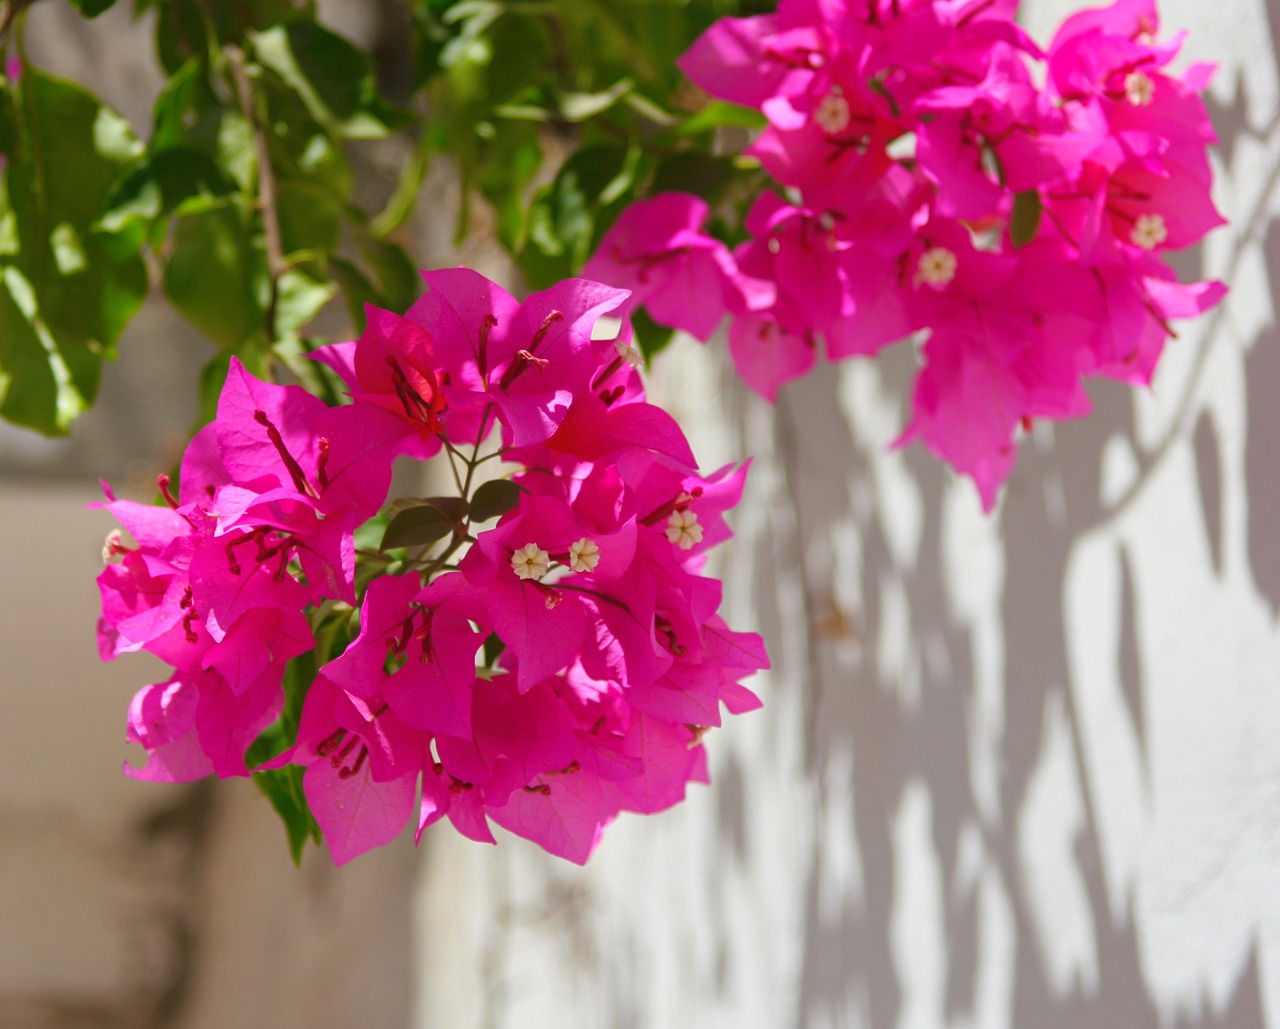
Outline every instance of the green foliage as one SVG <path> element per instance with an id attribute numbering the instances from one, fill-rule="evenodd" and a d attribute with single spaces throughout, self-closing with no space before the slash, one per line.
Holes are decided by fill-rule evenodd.
<path id="1" fill-rule="evenodd" d="M 114 6 L 115 0 L 70 0 L 73 6 L 77 8 L 85 17 L 94 18 Z"/>
<path id="2" fill-rule="evenodd" d="M 301 766 L 288 764 L 281 768 L 253 772 L 253 779 L 281 818 L 287 833 L 291 857 L 296 865 L 300 865 L 302 853 L 308 841 L 320 844 L 322 839 L 319 827 L 309 809 L 302 787 L 302 781 L 305 770 Z"/>
<path id="3" fill-rule="evenodd" d="M 453 532 L 456 522 L 439 508 L 426 503 L 420 503 L 396 512 L 388 525 L 381 542 L 381 549 L 386 550 L 395 548 L 424 546 L 441 539 Z"/>
<path id="4" fill-rule="evenodd" d="M 478 487 L 471 499 L 469 512 L 472 522 L 482 522 L 499 517 L 516 507 L 524 490 L 516 483 L 503 479 L 496 479 L 485 482 Z"/>
<path id="5" fill-rule="evenodd" d="M 0 215 L 0 266 L 4 288 L 0 309 L 5 329 L 0 346 L 0 416 L 49 434 L 62 434 L 96 397 L 102 358 L 113 356 L 118 336 L 147 293 L 147 277 L 141 254 L 144 233 L 135 223 L 104 224 L 100 221 L 115 180 L 144 150 L 125 121 L 78 85 L 26 67 L 16 82 L 4 82 L 0 115 L 6 122 L 7 157 Z"/>
<path id="6" fill-rule="evenodd" d="M 763 0 L 400 0 L 403 30 L 380 46 L 378 60 L 318 21 L 313 0 L 134 0 L 135 11 L 155 17 L 156 61 L 167 77 L 145 138 L 83 87 L 31 67 L 22 48 L 25 2 L 0 23 L 0 48 L 16 44 L 23 72 L 12 81 L 0 77 L 0 151 L 5 156 L 0 211 L 0 417 L 49 434 L 63 434 L 96 397 L 103 359 L 114 358 L 117 339 L 152 287 L 215 345 L 199 407 L 208 416 L 230 354 L 267 377 L 281 367 L 316 391 L 338 400 L 333 381 L 307 361 L 315 318 L 336 300 L 359 332 L 366 303 L 403 310 L 420 289 L 415 258 L 403 234 L 435 160 L 454 161 L 464 184 L 455 233 L 460 240 L 478 224 L 473 199 L 482 197 L 494 213 L 493 228 L 532 289 L 578 273 L 613 220 L 633 200 L 668 189 L 690 190 L 715 205 L 742 193 L 754 172 L 717 154 L 717 141 L 757 126 L 758 114 L 704 99 L 682 79 L 674 61 L 716 17 L 769 9 Z M 359 206 L 351 161 L 357 150 L 397 133 L 407 138 L 410 155 L 384 204 L 372 211 Z M 643 321 L 637 335 L 647 357 L 664 347 L 671 334 Z M 113 0 L 70 0 L 87 19 L 113 7 Z M 400 82 L 398 104 L 383 96 L 378 80 Z"/>
<path id="7" fill-rule="evenodd" d="M 1043 205 L 1040 192 L 1035 189 L 1015 193 L 1009 229 L 1012 242 L 1015 248 L 1020 248 L 1033 240 L 1038 232 L 1043 210 Z"/>
<path id="8" fill-rule="evenodd" d="M 674 61 L 716 17 L 771 7 L 718 0 L 534 0 L 499 3 L 494 0 L 415 0 L 416 22 L 428 42 L 416 48 L 416 80 L 425 86 L 437 115 L 428 135 L 433 148 L 456 159 L 468 189 L 478 190 L 498 213 L 498 236 L 515 258 L 531 289 L 577 273 L 607 228 L 630 201 L 665 190 L 688 189 L 716 204 L 749 173 L 727 159 L 710 156 L 719 133 L 757 126 L 760 116 L 723 103 L 705 103 L 680 75 Z M 456 233 L 466 234 L 472 213 L 464 204 Z"/>

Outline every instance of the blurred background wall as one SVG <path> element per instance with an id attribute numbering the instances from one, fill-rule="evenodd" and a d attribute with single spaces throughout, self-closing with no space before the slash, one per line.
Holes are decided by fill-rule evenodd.
<path id="1" fill-rule="evenodd" d="M 616 1027 L 1280 1027 L 1280 405 L 1268 397 L 1280 384 L 1280 7 L 1272 0 L 1162 0 L 1163 28 L 1190 30 L 1185 59 L 1220 63 L 1210 102 L 1219 134 L 1216 201 L 1232 223 L 1183 260 L 1183 277 L 1223 277 L 1233 288 L 1225 305 L 1171 342 L 1155 386 L 1142 394 L 1099 382 L 1088 420 L 1036 429 L 993 517 L 982 515 L 974 492 L 919 449 L 890 453 L 909 391 L 910 353 L 826 369 L 786 388 L 776 409 L 744 393 L 728 373 L 722 347 L 681 342 L 659 362 L 653 391 L 684 417 L 704 468 L 756 455 L 734 543 L 719 555 L 731 624 L 766 634 L 775 669 L 753 681 L 767 705 L 709 737 L 714 783 L 672 813 L 615 823 L 586 871 L 551 861 L 520 840 L 482 849 L 437 827 L 417 853 L 407 838 L 336 873 L 315 849 L 295 871 L 270 806 L 245 782 L 154 788 L 119 776 L 127 699 L 157 669 L 143 660 L 99 666 L 93 640 L 98 552 L 110 519 L 83 506 L 97 498 L 96 477 L 145 484 L 181 447 L 208 347 L 155 306 L 132 325 L 96 408 L 66 441 L 51 442 L 0 425 L 0 697 L 7 715 L 0 753 L 0 1026 Z M 38 63 L 89 80 L 141 129 L 157 84 L 148 77 L 149 32 L 120 9 L 86 27 L 61 0 L 36 5 L 29 36 Z M 423 263 L 504 270 L 487 250 L 450 251 L 448 220 L 429 216 L 456 201 L 442 172 L 414 232 Z M 368 44 L 383 30 L 382 4 L 332 0 L 328 22 Z M 1043 41 L 1074 1 L 1024 0 L 1025 23 Z M 403 158 L 390 149 L 365 170 L 374 181 Z"/>

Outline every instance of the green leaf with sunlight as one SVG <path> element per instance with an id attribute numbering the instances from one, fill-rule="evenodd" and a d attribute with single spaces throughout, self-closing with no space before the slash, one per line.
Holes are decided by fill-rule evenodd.
<path id="1" fill-rule="evenodd" d="M 240 200 L 229 199 L 184 206 L 176 216 L 172 252 L 164 273 L 164 290 L 170 301 L 183 316 L 219 346 L 233 353 L 244 350 L 249 339 L 265 340 L 265 316 L 269 300 L 270 284 L 262 235 L 254 230 L 253 215 Z"/>
<path id="2" fill-rule="evenodd" d="M 277 75 L 295 91 L 316 120 L 338 135 L 351 139 L 379 139 L 409 122 L 408 116 L 382 99 L 378 94 L 370 58 L 347 40 L 312 21 L 298 20 L 250 35 L 257 59 Z"/>
<path id="3" fill-rule="evenodd" d="M 141 254 L 145 233 L 142 225 L 100 223 L 116 179 L 142 155 L 144 149 L 126 122 L 92 95 L 74 83 L 28 68 L 14 86 L 14 139 L 5 173 L 4 209 L 0 215 L 0 263 L 4 266 L 8 324 L 25 323 L 0 357 L 0 376 L 30 384 L 30 391 L 10 385 L 3 406 L 4 417 L 48 434 L 67 433 L 72 420 L 90 405 L 97 394 L 102 359 L 114 356 L 115 342 L 146 296 L 148 282 Z M 47 367 L 36 369 L 41 350 Z"/>

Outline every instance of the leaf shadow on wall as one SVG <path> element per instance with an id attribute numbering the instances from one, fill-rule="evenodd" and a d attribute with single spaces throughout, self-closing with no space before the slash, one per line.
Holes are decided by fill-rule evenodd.
<path id="1" fill-rule="evenodd" d="M 999 615 L 1003 628 L 1003 725 L 993 732 L 1000 772 L 998 813 L 993 820 L 974 788 L 974 719 L 982 716 L 973 673 L 976 642 L 969 626 L 950 609 L 943 549 L 943 502 L 950 474 L 919 448 L 902 455 L 924 511 L 914 566 L 895 561 L 883 508 L 850 503 L 849 483 L 867 478 L 866 443 L 855 439 L 843 414 L 835 374 L 819 374 L 792 388 L 779 415 L 780 450 L 796 502 L 797 562 L 803 566 L 810 628 L 805 669 L 778 668 L 774 678 L 784 682 L 798 672 L 811 704 L 810 772 L 819 779 L 819 807 L 843 801 L 851 807 L 862 880 L 833 911 L 823 881 L 822 827 L 807 886 L 801 984 L 794 1025 L 820 1025 L 852 1009 L 872 1027 L 893 1027 L 920 998 L 892 943 L 902 928 L 894 909 L 911 885 L 900 881 L 904 864 L 925 862 L 939 885 L 946 1018 L 980 1018 L 982 983 L 1000 972 L 987 966 L 980 913 L 993 883 L 967 876 L 961 855 L 966 835 L 979 834 L 985 869 L 993 873 L 1012 914 L 1011 1024 L 1073 1028 L 1083 1025 L 1163 1026 L 1157 1001 L 1146 988 L 1133 918 L 1112 919 L 1103 873 L 1099 826 L 1081 776 L 1080 727 L 1073 705 L 1063 602 L 1068 560 L 1075 542 L 1109 516 L 1099 500 L 1103 448 L 1117 434 L 1133 440 L 1132 398 L 1124 387 L 1094 389 L 1095 411 L 1088 419 L 1059 429 L 1056 445 L 1044 452 L 1025 443 L 999 521 L 1006 568 Z M 1045 757 L 1045 725 L 1051 708 L 1067 712 L 1073 751 L 1071 773 L 1085 809 L 1072 852 L 1094 938 L 1068 989 L 1053 980 L 1037 944 L 1044 935 L 1026 887 L 1019 828 L 1027 793 Z M 831 532 L 852 522 L 861 540 L 861 609 L 854 618 L 861 651 L 854 657 L 820 627 L 829 623 L 836 570 Z M 1136 628 L 1138 603 L 1129 558 L 1121 552 L 1118 675 L 1133 734 L 1145 754 L 1145 682 Z M 1257 963 L 1250 960 L 1225 1011 L 1174 1024 L 1195 1027 L 1262 1025 Z M 922 785 L 927 793 L 932 855 L 904 855 L 897 825 L 907 793 Z M 881 655 L 892 590 L 906 596 L 908 667 L 891 674 L 895 655 Z M 907 397 L 911 372 L 908 362 L 890 360 L 888 379 Z M 1210 536 L 1218 534 L 1220 499 L 1204 499 Z M 1059 478 L 1064 506 L 1045 502 L 1044 483 Z M 1216 465 L 1201 471 L 1202 487 L 1216 485 Z M 917 686 L 905 693 L 899 676 L 918 676 Z M 1200 451 L 1209 446 L 1204 426 L 1196 432 Z M 846 478 L 829 474 L 837 460 Z"/>
<path id="2" fill-rule="evenodd" d="M 1152 993 L 1132 908 L 1115 918 L 1105 876 L 1102 830 L 1085 775 L 1081 719 L 1074 699 L 1064 598 L 1070 558 L 1079 540 L 1118 514 L 1103 498 L 1103 451 L 1118 436 L 1137 454 L 1138 491 L 1170 452 L 1167 445 L 1144 451 L 1134 427 L 1134 396 L 1127 387 L 1101 382 L 1090 389 L 1096 409 L 1085 419 L 1055 427 L 1052 445 L 1040 447 L 1025 439 L 998 518 L 1004 570 L 999 603 L 1003 673 L 993 741 L 999 785 L 995 817 L 973 783 L 984 735 L 973 728 L 985 709 L 973 671 L 980 640 L 949 604 L 943 520 L 950 473 L 918 446 L 901 455 L 923 517 L 913 564 L 895 557 L 893 510 L 879 498 L 858 497 L 872 476 L 867 454 L 885 442 L 864 440 L 852 429 L 836 370 L 826 368 L 784 389 L 777 414 L 777 457 L 786 468 L 795 521 L 795 565 L 801 570 L 809 627 L 803 667 L 776 666 L 777 683 L 799 676 L 809 709 L 809 772 L 818 778 L 818 822 L 839 802 L 851 809 L 860 871 L 833 909 L 820 825 L 806 888 L 801 988 L 796 1001 L 794 1026 L 845 1024 L 850 1011 L 875 1029 L 904 1024 L 943 975 L 942 1012 L 949 1023 L 1000 1016 L 1000 1023 L 1066 1029 L 1087 1025 L 1197 1028 L 1265 1025 L 1256 948 L 1248 955 L 1226 1003 L 1169 1021 L 1170 1003 Z M 1054 712 L 1065 712 L 1068 776 L 1083 808 L 1067 854 L 1080 886 L 1080 920 L 1089 936 L 1064 981 L 1043 952 L 1046 928 L 1036 908 L 1020 843 L 1028 792 L 1044 763 Z M 1259 588 L 1280 613 L 1280 538 L 1274 530 L 1280 423 L 1269 395 L 1280 376 L 1280 338 L 1273 327 L 1253 343 L 1246 364 L 1248 400 L 1249 561 Z M 1219 577 L 1224 564 L 1223 440 L 1210 411 L 1197 408 L 1195 382 L 1170 444 L 1191 446 L 1209 556 Z M 1148 682 L 1138 635 L 1140 600 L 1131 555 L 1119 549 L 1119 623 L 1115 674 L 1144 772 L 1149 775 Z M 903 924 L 894 907 L 918 886 L 904 880 L 903 868 L 924 868 L 940 891 L 941 956 L 920 954 L 919 963 L 940 965 L 923 974 L 900 954 Z M 835 535 L 853 528 L 858 536 L 861 609 L 851 616 L 858 642 L 854 649 L 828 632 L 839 564 Z M 905 801 L 922 786 L 928 799 L 929 854 L 903 854 Z M 989 948 L 983 913 L 995 895 L 1008 905 L 1013 955 L 1003 959 Z M 909 398 L 914 362 L 903 346 L 880 357 L 886 393 Z M 1246 100 L 1211 111 L 1228 156 L 1246 134 Z M 1272 222 L 1264 242 L 1272 296 L 1280 296 L 1280 223 Z M 885 654 L 887 622 L 900 616 L 904 596 L 910 652 Z M 976 834 L 987 878 L 970 875 L 965 854 Z M 1200 347 L 1222 346 L 1228 318 L 1217 315 Z M 1178 261 L 1183 280 L 1201 277 L 1199 250 Z M 761 630 L 773 642 L 785 627 L 762 612 Z M 1271 5 L 1272 35 L 1280 43 L 1280 10 Z M 1001 995 L 1000 960 L 1008 960 L 1006 1001 Z M 774 595 L 781 584 L 761 581 L 758 595 Z"/>

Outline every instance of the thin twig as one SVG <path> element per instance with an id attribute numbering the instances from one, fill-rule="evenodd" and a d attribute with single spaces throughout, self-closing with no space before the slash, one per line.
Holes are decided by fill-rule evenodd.
<path id="1" fill-rule="evenodd" d="M 276 324 L 281 279 L 289 267 L 284 255 L 278 214 L 277 185 L 270 157 L 266 134 L 256 111 L 251 83 L 246 70 L 244 53 L 237 45 L 228 45 L 225 50 L 231 71 L 239 104 L 253 131 L 257 160 L 259 205 L 262 216 L 270 285 L 269 299 L 265 315 L 265 325 L 269 342 L 275 342 L 278 334 Z"/>
<path id="2" fill-rule="evenodd" d="M 13 27 L 18 15 L 22 13 L 36 1 L 34 0 L 10 0 L 0 7 L 0 46 L 3 46 L 10 31 Z"/>
<path id="3" fill-rule="evenodd" d="M 15 0 L 12 2 L 6 3 L 0 11 L 0 43 L 2 45 L 15 20 L 20 4 Z"/>
<path id="4" fill-rule="evenodd" d="M 478 456 L 485 434 L 485 427 L 493 407 L 492 402 L 484 408 L 471 457 L 468 462 L 468 468 L 465 483 L 462 487 L 462 495 L 464 500 L 469 500 L 470 489 L 472 484 L 475 470 L 479 463 Z"/>

